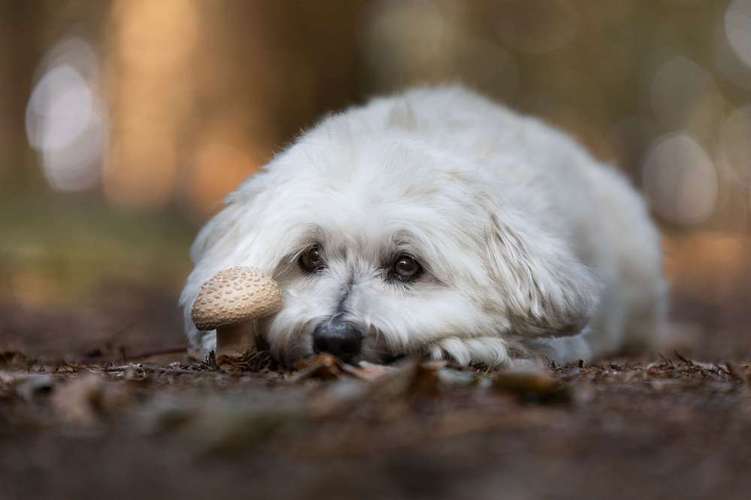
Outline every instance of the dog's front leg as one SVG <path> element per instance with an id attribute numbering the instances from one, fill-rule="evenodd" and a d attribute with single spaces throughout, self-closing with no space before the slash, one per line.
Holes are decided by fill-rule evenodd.
<path id="1" fill-rule="evenodd" d="M 426 353 L 433 360 L 451 360 L 462 366 L 473 364 L 479 364 L 491 367 L 500 367 L 510 365 L 512 361 L 509 343 L 500 337 L 492 337 L 488 336 L 482 337 L 466 338 L 454 336 L 439 339 L 427 346 Z"/>

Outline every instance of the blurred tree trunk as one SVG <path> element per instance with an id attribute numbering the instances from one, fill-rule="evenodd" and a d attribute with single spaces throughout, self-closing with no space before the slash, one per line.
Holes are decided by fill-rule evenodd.
<path id="1" fill-rule="evenodd" d="M 331 0 L 324 2 L 289 1 L 277 2 L 259 2 L 227 1 L 201 4 L 202 38 L 194 63 L 202 68 L 197 74 L 197 101 L 188 141 L 194 147 L 185 151 L 193 167 L 187 172 L 185 186 L 192 205 L 203 211 L 215 209 L 216 203 L 250 173 L 268 161 L 270 157 L 304 128 L 309 126 L 323 113 L 342 108 L 352 103 L 359 94 L 358 75 L 358 36 L 364 0 Z"/>
<path id="2" fill-rule="evenodd" d="M 35 32 L 40 26 L 36 19 L 35 4 L 31 2 L 21 2 L 9 0 L 0 0 L 0 185 L 4 194 L 10 194 L 30 188 L 38 175 L 34 168 L 34 157 L 26 139 L 25 126 L 25 110 L 30 93 L 34 70 L 39 54 Z"/>
<path id="3" fill-rule="evenodd" d="M 364 0 L 333 0 L 325 2 L 273 1 L 117 0 L 113 3 L 105 45 L 107 93 L 111 111 L 111 141 L 104 178 L 105 192 L 109 199 L 123 205 L 158 208 L 179 200 L 204 213 L 215 210 L 221 199 L 304 127 L 309 125 L 323 112 L 350 105 L 357 94 L 357 37 Z"/>

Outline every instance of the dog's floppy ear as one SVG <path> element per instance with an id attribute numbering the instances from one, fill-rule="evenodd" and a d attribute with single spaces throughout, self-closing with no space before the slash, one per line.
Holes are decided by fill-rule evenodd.
<path id="1" fill-rule="evenodd" d="M 511 323 L 512 333 L 525 336 L 564 336 L 577 334 L 586 326 L 596 305 L 597 285 L 591 271 L 577 259 L 561 241 L 531 226 L 523 219 L 510 213 L 504 213 L 503 220 L 491 213 L 487 236 L 488 260 L 493 277 L 499 287 Z"/>

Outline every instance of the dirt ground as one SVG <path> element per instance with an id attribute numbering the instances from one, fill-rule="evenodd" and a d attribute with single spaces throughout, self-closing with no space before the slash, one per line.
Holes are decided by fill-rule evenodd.
<path id="1" fill-rule="evenodd" d="M 552 368 L 549 374 L 503 374 L 407 360 L 398 366 L 356 369 L 319 358 L 298 372 L 280 372 L 266 355 L 217 364 L 190 361 L 181 353 L 162 353 L 183 345 L 174 298 L 155 290 L 121 289 L 87 308 L 66 309 L 36 308 L 9 302 L 0 307 L 0 498 L 312 498 L 502 498 L 527 499 L 608 498 L 749 498 L 751 487 L 751 369 L 746 331 L 734 333 L 733 356 L 727 356 L 729 329 L 712 341 L 703 341 L 700 352 L 668 352 L 653 358 L 630 358 Z M 689 318 L 697 305 L 685 301 L 678 312 Z"/>

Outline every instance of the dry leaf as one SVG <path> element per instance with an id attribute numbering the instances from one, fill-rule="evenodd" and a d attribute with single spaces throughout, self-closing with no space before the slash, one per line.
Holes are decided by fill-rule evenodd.
<path id="1" fill-rule="evenodd" d="M 519 401 L 546 404 L 568 403 L 572 400 L 570 388 L 559 380 L 543 372 L 529 371 L 505 371 L 496 375 L 493 380 L 493 388 L 497 391 L 515 396 Z"/>
<path id="2" fill-rule="evenodd" d="M 244 372 L 258 372 L 276 367 L 276 364 L 268 351 L 248 351 L 239 355 L 230 355 L 222 354 L 215 358 L 215 365 L 223 372 L 234 375 L 238 375 Z"/>
<path id="3" fill-rule="evenodd" d="M 370 393 L 370 397 L 384 400 L 384 402 L 409 399 L 413 397 L 436 396 L 440 389 L 438 372 L 445 366 L 445 362 L 430 362 L 408 361 L 381 378 L 377 384 L 373 384 Z"/>
<path id="4" fill-rule="evenodd" d="M 295 382 L 298 382 L 309 379 L 315 379 L 332 380 L 340 378 L 344 374 L 343 363 L 339 359 L 332 355 L 323 353 L 300 361 L 295 367 L 300 371 L 291 379 Z"/>

